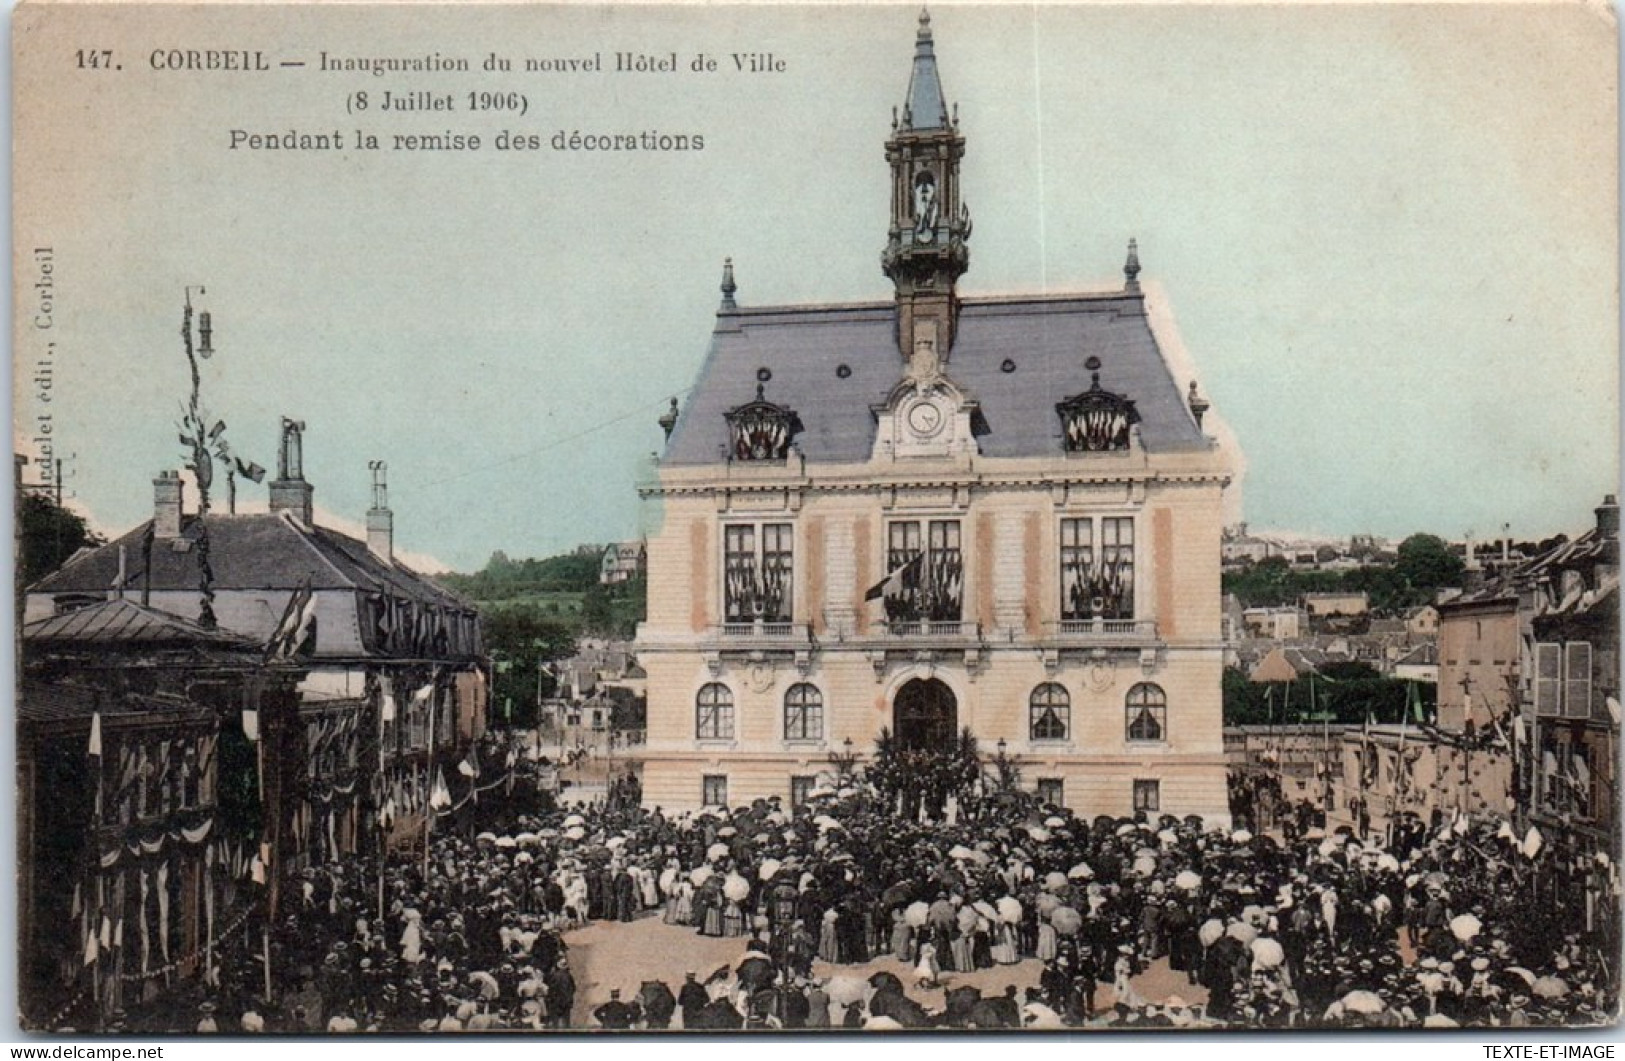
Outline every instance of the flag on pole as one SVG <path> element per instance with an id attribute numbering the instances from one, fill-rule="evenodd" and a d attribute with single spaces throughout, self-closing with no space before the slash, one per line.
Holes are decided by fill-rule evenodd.
<path id="1" fill-rule="evenodd" d="M 286 661 L 312 647 L 316 633 L 316 599 L 307 578 L 292 594 L 282 617 L 266 646 L 266 662 Z"/>
<path id="2" fill-rule="evenodd" d="M 921 552 L 891 571 L 886 576 L 867 591 L 864 598 L 866 602 L 882 598 L 893 599 L 900 597 L 918 586 L 920 573 L 926 554 Z"/>
<path id="3" fill-rule="evenodd" d="M 452 800 L 444 776 L 443 771 L 440 767 L 436 767 L 436 774 L 428 804 L 434 811 L 442 810 L 451 806 Z"/>
<path id="4" fill-rule="evenodd" d="M 396 707 L 392 681 L 388 674 L 380 677 L 381 701 L 381 717 L 384 722 L 393 721 L 396 716 Z"/>
<path id="5" fill-rule="evenodd" d="M 99 712 L 94 712 L 92 719 L 89 737 L 88 756 L 100 757 L 103 753 L 101 720 Z"/>

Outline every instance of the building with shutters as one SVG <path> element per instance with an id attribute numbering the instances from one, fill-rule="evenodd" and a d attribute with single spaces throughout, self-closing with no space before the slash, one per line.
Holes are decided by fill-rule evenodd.
<path id="1" fill-rule="evenodd" d="M 666 809 L 804 795 L 839 754 L 869 755 L 884 728 L 905 748 L 939 746 L 967 727 L 988 754 L 1002 741 L 1027 788 L 1081 812 L 1227 815 L 1221 715 L 1220 499 L 1232 475 L 1232 456 L 1202 429 L 1208 403 L 1173 368 L 1148 314 L 1132 239 L 1121 285 L 1105 292 L 978 298 L 960 293 L 972 227 L 959 182 L 967 140 L 941 89 L 929 17 L 921 15 L 906 98 L 884 152 L 890 168 L 890 220 L 881 264 L 894 289 L 890 300 L 850 304 L 748 306 L 727 265 L 709 353 L 685 405 L 661 418 L 668 437 L 653 480 L 641 490 L 655 519 L 648 536 L 649 606 L 636 643 L 650 691 L 643 799 Z"/>

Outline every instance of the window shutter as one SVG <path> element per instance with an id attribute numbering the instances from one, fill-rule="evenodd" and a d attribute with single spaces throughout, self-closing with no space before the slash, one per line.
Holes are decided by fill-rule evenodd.
<path id="1" fill-rule="evenodd" d="M 1541 643 L 1535 646 L 1535 701 L 1537 714 L 1541 716 L 1557 716 L 1561 714 L 1560 700 L 1562 665 L 1562 645 Z"/>
<path id="2" fill-rule="evenodd" d="M 1564 676 L 1564 717 L 1581 719 L 1590 717 L 1590 692 L 1592 664 L 1591 644 L 1585 642 L 1571 642 L 1564 646 L 1565 659 Z"/>

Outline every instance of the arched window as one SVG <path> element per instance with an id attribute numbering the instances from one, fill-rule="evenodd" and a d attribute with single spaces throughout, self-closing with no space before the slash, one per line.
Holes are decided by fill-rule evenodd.
<path id="1" fill-rule="evenodd" d="M 1064 687 L 1056 683 L 1044 683 L 1035 688 L 1030 696 L 1029 727 L 1030 739 L 1034 741 L 1055 741 L 1068 739 L 1070 726 L 1070 698 Z"/>
<path id="2" fill-rule="evenodd" d="M 813 684 L 799 683 L 787 689 L 784 700 L 784 739 L 789 740 L 821 740 L 823 736 L 823 702 L 821 693 Z"/>
<path id="3" fill-rule="evenodd" d="M 732 694 L 728 687 L 719 683 L 709 683 L 701 688 L 697 696 L 696 723 L 696 738 L 703 740 L 732 740 L 734 735 L 734 706 Z"/>
<path id="4" fill-rule="evenodd" d="M 1139 683 L 1131 688 L 1126 696 L 1127 738 L 1131 741 L 1163 741 L 1166 737 L 1166 718 L 1167 702 L 1165 692 L 1158 686 L 1151 683 Z"/>

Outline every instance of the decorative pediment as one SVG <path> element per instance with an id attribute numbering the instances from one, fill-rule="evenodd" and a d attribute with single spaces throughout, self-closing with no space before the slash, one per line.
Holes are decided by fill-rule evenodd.
<path id="1" fill-rule="evenodd" d="M 1062 423 L 1064 448 L 1068 452 L 1103 452 L 1127 450 L 1130 445 L 1130 428 L 1141 421 L 1134 401 L 1100 387 L 1100 372 L 1092 370 L 1092 382 L 1088 390 L 1068 398 L 1055 406 Z M 1087 367 L 1098 369 L 1099 359 L 1091 358 Z"/>
<path id="2" fill-rule="evenodd" d="M 980 416 L 977 404 L 942 374 L 934 374 L 928 383 L 908 376 L 895 386 L 885 402 L 873 408 L 878 424 L 874 457 L 878 459 L 918 457 L 948 457 L 977 451 L 975 435 Z"/>
<path id="3" fill-rule="evenodd" d="M 785 459 L 794 436 L 802 430 L 802 425 L 793 409 L 765 400 L 763 383 L 758 383 L 756 398 L 723 414 L 729 428 L 729 459 L 737 461 L 780 460 Z"/>

